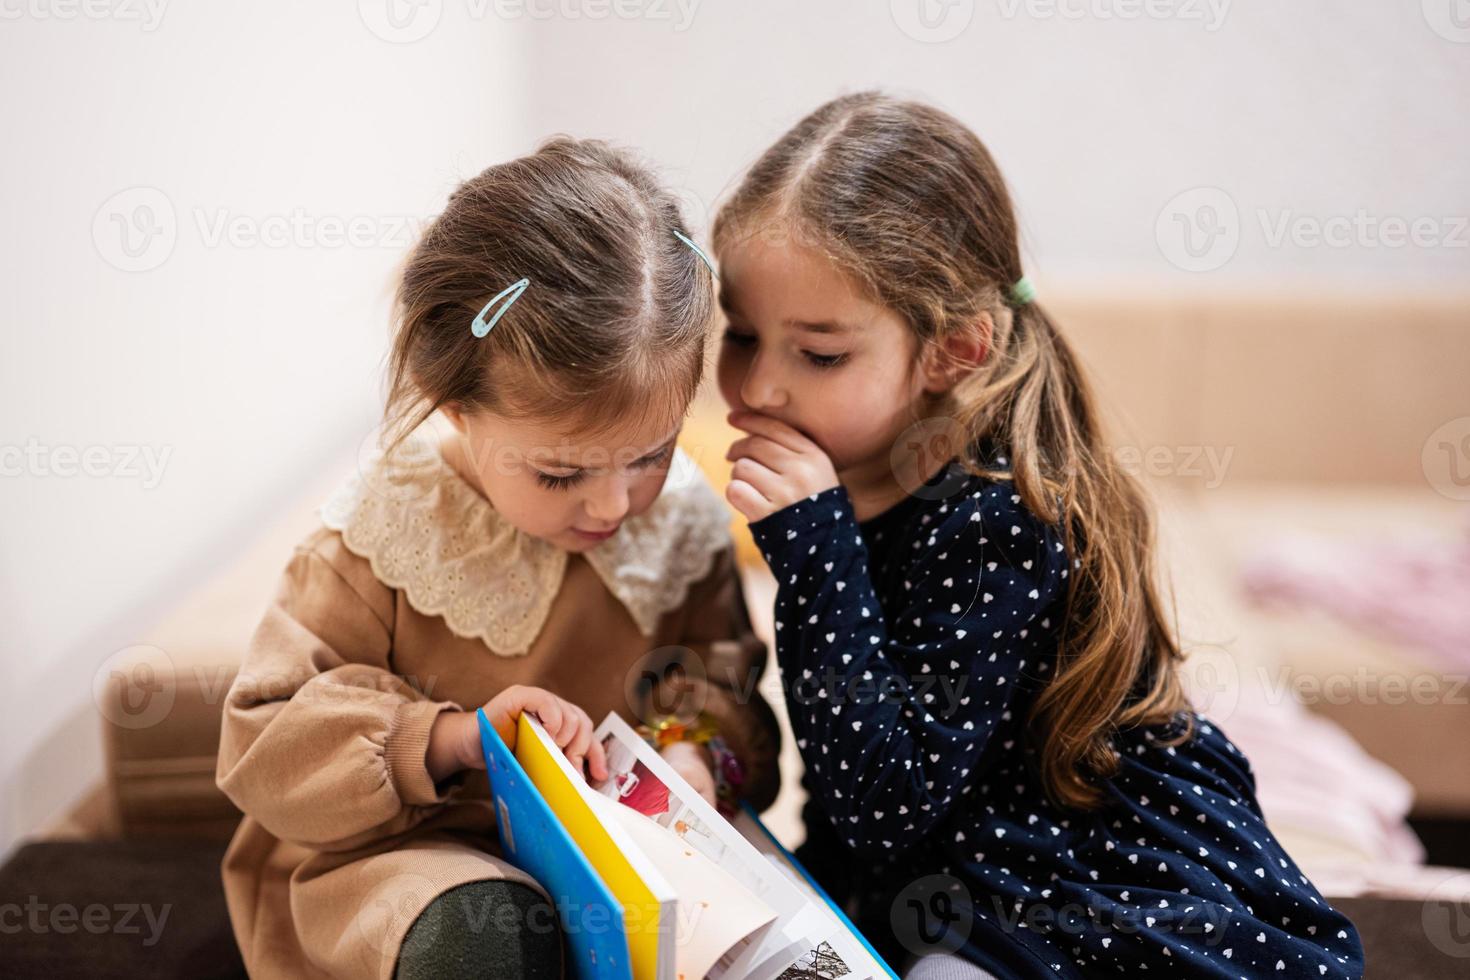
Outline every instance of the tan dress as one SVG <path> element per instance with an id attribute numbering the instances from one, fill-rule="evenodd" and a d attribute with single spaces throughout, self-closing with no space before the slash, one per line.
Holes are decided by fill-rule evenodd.
<path id="1" fill-rule="evenodd" d="M 369 462 L 321 508 L 324 525 L 296 547 L 225 704 L 217 782 L 245 814 L 223 861 L 222 875 L 236 937 L 252 977 L 391 977 L 401 941 L 418 913 L 436 896 L 469 880 L 530 878 L 501 859 L 485 773 L 471 770 L 434 785 L 424 763 L 430 726 L 441 710 L 474 710 L 512 683 L 541 686 L 583 707 L 595 722 L 614 709 L 631 723 L 647 708 L 638 680 L 673 657 L 684 665 L 686 690 L 713 715 L 747 772 L 742 794 L 758 808 L 769 806 L 777 790 L 777 722 L 755 687 L 767 655 L 745 617 L 727 531 L 728 512 L 686 457 L 678 453 L 668 483 L 653 507 L 589 553 L 571 555 L 513 529 L 443 458 L 436 443 L 419 434 L 388 457 Z"/>

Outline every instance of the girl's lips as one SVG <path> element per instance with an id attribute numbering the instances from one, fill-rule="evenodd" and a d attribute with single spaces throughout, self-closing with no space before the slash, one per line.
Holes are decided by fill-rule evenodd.
<path id="1" fill-rule="evenodd" d="M 611 537 L 618 530 L 618 526 L 609 530 L 601 532 L 591 532 L 576 528 L 572 529 L 576 534 L 588 540 L 595 541 L 602 541 Z"/>

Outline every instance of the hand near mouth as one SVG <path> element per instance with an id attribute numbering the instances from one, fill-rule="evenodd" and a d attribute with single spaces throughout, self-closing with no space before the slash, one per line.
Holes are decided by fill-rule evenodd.
<path id="1" fill-rule="evenodd" d="M 748 434 L 732 444 L 725 457 L 734 462 L 731 481 L 726 491 L 726 500 L 751 522 L 757 521 L 802 499 L 838 485 L 835 469 L 829 457 L 815 442 L 790 425 L 765 415 L 749 412 L 731 412 L 729 423 Z"/>

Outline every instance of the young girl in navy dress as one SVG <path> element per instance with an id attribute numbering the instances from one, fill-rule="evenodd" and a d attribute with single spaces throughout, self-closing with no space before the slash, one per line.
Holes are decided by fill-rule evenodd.
<path id="1" fill-rule="evenodd" d="M 1152 519 L 1140 490 L 1109 454 L 1079 362 L 1024 278 L 1012 206 L 1002 178 L 979 138 L 951 116 L 926 106 L 867 93 L 836 99 L 801 121 L 759 159 L 713 227 L 727 324 L 718 379 L 739 430 L 727 499 L 743 513 L 778 582 L 774 634 L 793 728 L 807 766 L 806 859 L 892 956 L 911 953 L 908 977 L 1359 977 L 1364 963 L 1357 931 L 1315 889 L 1264 825 L 1249 763 L 1216 725 L 1190 710 L 1175 670 L 1182 657 L 1152 578 Z"/>

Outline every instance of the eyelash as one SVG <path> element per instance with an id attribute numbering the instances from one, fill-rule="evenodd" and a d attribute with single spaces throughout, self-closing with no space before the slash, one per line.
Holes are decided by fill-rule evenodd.
<path id="1" fill-rule="evenodd" d="M 804 351 L 803 354 L 812 365 L 823 370 L 835 368 L 845 362 L 848 354 L 820 355 Z"/>
<path id="2" fill-rule="evenodd" d="M 584 477 L 584 473 L 578 472 L 562 476 L 549 474 L 537 471 L 537 477 L 538 483 L 547 489 L 560 490 L 568 489 L 580 482 Z"/>
<path id="3" fill-rule="evenodd" d="M 538 483 L 545 488 L 555 490 L 566 490 L 579 483 L 585 478 L 585 471 L 579 471 L 565 475 L 554 475 L 538 471 L 536 475 Z M 650 456 L 636 461 L 632 465 L 639 468 L 651 467 L 671 458 L 674 449 L 672 445 Z"/>
<path id="4" fill-rule="evenodd" d="M 845 353 L 828 355 L 817 354 L 807 351 L 802 351 L 803 355 L 812 366 L 824 370 L 831 369 L 839 366 L 845 362 L 850 354 Z M 726 330 L 724 340 L 732 345 L 743 348 L 750 348 L 756 346 L 757 340 L 754 335 L 737 333 L 731 330 Z"/>

